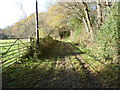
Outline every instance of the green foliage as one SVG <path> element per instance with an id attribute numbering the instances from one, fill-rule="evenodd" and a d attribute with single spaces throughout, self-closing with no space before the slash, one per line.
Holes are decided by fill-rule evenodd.
<path id="1" fill-rule="evenodd" d="M 76 28 L 80 27 L 80 23 L 81 25 L 82 21 L 76 17 L 73 17 L 75 18 L 71 18 L 68 22 L 68 25 L 72 27 L 73 29 L 73 27 Z"/>
<path id="2" fill-rule="evenodd" d="M 42 28 L 40 28 L 39 31 L 39 37 L 42 38 L 46 37 L 47 36 L 47 32 Z"/>
<path id="3" fill-rule="evenodd" d="M 39 45 L 36 44 L 36 40 L 33 40 L 33 42 L 31 42 L 31 47 L 30 51 L 29 51 L 31 56 L 36 60 L 38 59 L 36 58 L 41 58 L 45 56 L 47 53 L 48 52 L 50 51 L 48 50 L 52 48 L 54 44 L 56 44 L 57 41 L 55 40 L 50 36 L 45 36 L 47 37 L 41 38 L 40 39 Z"/>
<path id="4" fill-rule="evenodd" d="M 79 42 L 80 40 L 81 34 L 80 36 L 81 32 L 83 34 L 82 30 L 83 28 L 83 24 L 81 20 L 76 17 L 72 18 L 68 21 L 68 26 L 72 28 L 72 31 L 70 39 L 74 42 Z"/>
<path id="5" fill-rule="evenodd" d="M 74 33 L 74 41 L 80 41 L 79 36 L 80 38 L 80 33 L 82 33 L 83 24 L 81 22 L 77 28 L 76 26 L 76 29 Z M 77 39 L 76 40 L 76 38 L 77 38 Z"/>
<path id="6" fill-rule="evenodd" d="M 118 32 L 118 5 L 114 5 L 116 6 L 111 7 L 108 13 L 107 12 L 107 16 L 105 22 L 102 26 L 98 32 L 97 30 L 96 40 L 95 38 L 95 43 L 96 45 L 92 48 L 93 54 L 99 58 L 99 59 L 107 61 L 105 60 L 111 60 L 115 62 L 119 62 L 117 61 L 118 57 L 118 39 L 119 39 L 118 35 L 119 37 Z"/>

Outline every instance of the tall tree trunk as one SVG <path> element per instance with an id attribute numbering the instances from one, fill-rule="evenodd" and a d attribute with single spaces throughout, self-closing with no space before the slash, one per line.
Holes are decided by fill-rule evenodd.
<path id="1" fill-rule="evenodd" d="M 89 28 L 87 22 L 83 16 L 83 21 L 85 25 L 86 29 L 86 32 L 89 33 L 90 33 Z"/>
<path id="2" fill-rule="evenodd" d="M 109 4 L 108 0 L 104 1 L 106 2 L 106 6 L 109 6 Z"/>
<path id="3" fill-rule="evenodd" d="M 109 3 L 108 0 L 105 1 L 107 7 L 109 7 Z"/>
<path id="4" fill-rule="evenodd" d="M 82 3 L 84 7 L 85 19 L 86 17 L 87 24 L 89 28 L 89 32 L 92 40 L 94 39 L 92 26 L 90 19 L 89 12 L 88 11 L 88 7 L 86 3 L 82 1 Z"/>
<path id="5" fill-rule="evenodd" d="M 97 7 L 98 19 L 98 28 L 100 28 L 102 21 L 102 12 L 101 7 L 100 0 L 97 0 Z M 106 1 L 107 1 L 108 0 L 106 0 Z M 108 2 L 107 3 L 108 5 Z"/>

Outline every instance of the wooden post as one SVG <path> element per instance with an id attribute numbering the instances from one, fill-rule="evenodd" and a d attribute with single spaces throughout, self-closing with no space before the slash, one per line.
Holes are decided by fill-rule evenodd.
<path id="1" fill-rule="evenodd" d="M 32 37 L 29 37 L 28 40 L 29 43 L 31 43 L 33 39 Z"/>
<path id="2" fill-rule="evenodd" d="M 38 1 L 36 0 L 36 43 L 39 44 L 39 30 L 38 27 L 39 29 L 38 20 Z"/>

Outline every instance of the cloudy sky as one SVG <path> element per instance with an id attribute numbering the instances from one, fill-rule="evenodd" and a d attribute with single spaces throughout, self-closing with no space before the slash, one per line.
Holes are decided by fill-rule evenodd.
<path id="1" fill-rule="evenodd" d="M 0 28 L 3 28 L 9 25 L 11 25 L 20 20 L 20 18 L 21 20 L 23 15 L 24 15 L 22 10 L 21 10 L 19 6 L 20 6 L 20 5 L 16 3 L 21 2 L 23 6 L 23 8 L 27 15 L 28 17 L 31 13 L 35 12 L 35 1 L 37 0 L 0 0 Z M 51 4 L 50 0 L 38 0 L 39 12 L 42 12 L 47 11 L 47 8 L 49 4 L 50 2 Z"/>

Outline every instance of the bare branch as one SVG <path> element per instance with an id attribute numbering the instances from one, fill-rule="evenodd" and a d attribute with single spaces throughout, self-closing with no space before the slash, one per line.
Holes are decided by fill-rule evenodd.
<path id="1" fill-rule="evenodd" d="M 27 15 L 23 7 L 23 5 L 20 1 L 18 2 L 17 3 L 17 4 L 19 8 L 23 13 L 24 15 L 24 19 L 28 18 L 27 17 Z"/>

